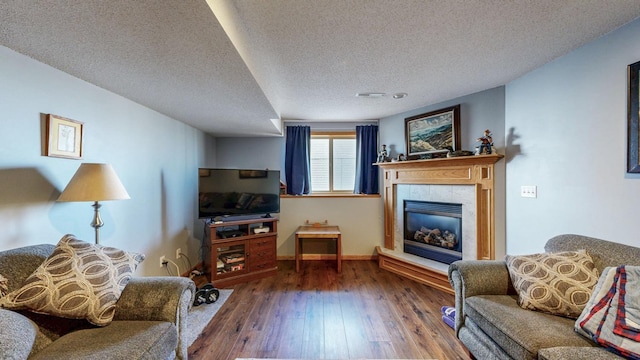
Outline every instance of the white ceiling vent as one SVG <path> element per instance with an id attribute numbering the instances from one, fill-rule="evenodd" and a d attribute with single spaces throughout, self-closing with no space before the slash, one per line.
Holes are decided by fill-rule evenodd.
<path id="1" fill-rule="evenodd" d="M 382 97 L 386 95 L 386 93 L 368 92 L 364 92 L 366 93 L 356 93 L 356 97 L 374 98 L 378 98 Z"/>

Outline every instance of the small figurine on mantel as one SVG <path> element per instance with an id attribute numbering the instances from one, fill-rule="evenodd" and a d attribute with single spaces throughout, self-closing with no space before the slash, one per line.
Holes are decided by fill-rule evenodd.
<path id="1" fill-rule="evenodd" d="M 491 154 L 492 152 L 493 142 L 491 134 L 491 131 L 488 129 L 484 131 L 484 135 L 476 140 L 481 143 L 480 144 L 476 149 L 476 153 L 477 155 L 486 154 Z"/>
<path id="2" fill-rule="evenodd" d="M 380 153 L 379 151 L 377 162 L 379 163 L 386 162 L 388 158 L 388 153 L 386 148 L 386 144 L 382 144 L 381 149 Z"/>

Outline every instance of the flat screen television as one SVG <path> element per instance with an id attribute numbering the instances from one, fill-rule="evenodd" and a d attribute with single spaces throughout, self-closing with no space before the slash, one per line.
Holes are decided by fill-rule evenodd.
<path id="1" fill-rule="evenodd" d="M 199 168 L 198 203 L 199 219 L 222 217 L 246 218 L 263 216 L 267 217 L 274 213 L 278 213 L 280 209 L 280 170 L 224 169 L 219 168 Z"/>

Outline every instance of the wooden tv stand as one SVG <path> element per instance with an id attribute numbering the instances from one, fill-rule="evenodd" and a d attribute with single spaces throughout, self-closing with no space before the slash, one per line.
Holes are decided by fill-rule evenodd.
<path id="1" fill-rule="evenodd" d="M 204 257 L 211 262 L 205 265 L 210 279 L 215 287 L 222 288 L 236 284 L 275 275 L 277 271 L 276 253 L 277 231 L 278 218 L 260 218 L 255 219 L 210 223 L 210 255 Z"/>

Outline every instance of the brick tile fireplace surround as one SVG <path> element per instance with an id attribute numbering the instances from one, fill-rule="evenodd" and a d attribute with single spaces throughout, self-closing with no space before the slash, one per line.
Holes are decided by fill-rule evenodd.
<path id="1" fill-rule="evenodd" d="M 403 204 L 405 200 L 435 201 L 462 204 L 463 221 L 462 230 L 463 238 L 462 259 L 496 259 L 495 200 L 496 191 L 495 164 L 504 156 L 496 154 L 425 160 L 381 163 L 377 164 L 384 172 L 384 245 L 377 247 L 379 267 L 453 294 L 448 280 L 447 272 L 448 265 L 440 262 L 427 259 L 404 252 L 404 213 Z"/>

